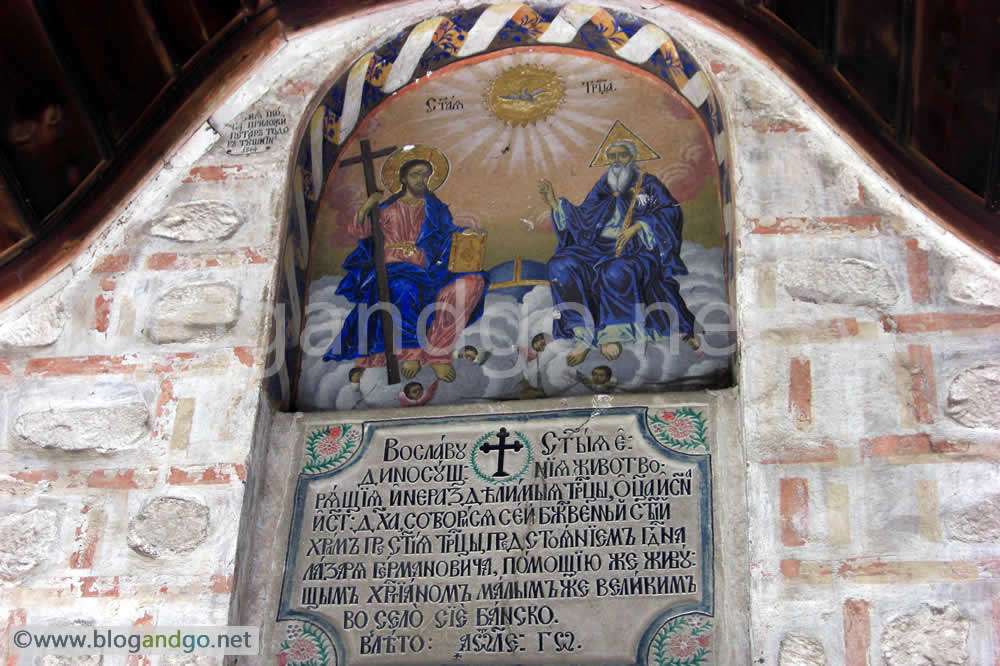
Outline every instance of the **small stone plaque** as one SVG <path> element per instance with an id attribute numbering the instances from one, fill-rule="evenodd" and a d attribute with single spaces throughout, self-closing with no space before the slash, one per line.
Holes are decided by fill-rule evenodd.
<path id="1" fill-rule="evenodd" d="M 681 405 L 569 409 L 508 414 L 457 414 L 435 418 L 356 421 L 346 420 L 307 426 L 300 438 L 286 559 L 273 645 L 280 664 L 315 659 L 315 663 L 360 664 L 490 663 L 495 664 L 658 664 L 713 663 L 714 570 L 709 406 Z"/>
<path id="2" fill-rule="evenodd" d="M 226 153 L 230 155 L 244 155 L 267 151 L 284 135 L 289 132 L 287 117 L 284 112 L 279 109 L 252 109 L 236 118 L 229 126 L 229 134 L 226 145 Z"/>

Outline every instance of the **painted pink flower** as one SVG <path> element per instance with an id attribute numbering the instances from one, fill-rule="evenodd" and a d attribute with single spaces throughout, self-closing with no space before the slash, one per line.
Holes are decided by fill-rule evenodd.
<path id="1" fill-rule="evenodd" d="M 662 418 L 666 421 L 673 421 L 675 418 L 675 414 L 672 412 L 665 412 L 662 414 Z"/>
<path id="2" fill-rule="evenodd" d="M 316 648 L 311 640 L 305 638 L 301 638 L 294 641 L 289 649 L 289 653 L 294 661 L 302 661 L 310 659 L 317 654 Z"/>
<path id="3" fill-rule="evenodd" d="M 277 666 L 287 666 L 288 662 L 288 653 L 283 651 L 276 654 Z"/>
<path id="4" fill-rule="evenodd" d="M 697 639 L 699 646 L 703 648 L 708 646 L 710 639 L 709 634 L 701 634 Z"/>
<path id="5" fill-rule="evenodd" d="M 337 454 L 341 446 L 339 440 L 328 435 L 318 442 L 316 449 L 317 453 L 322 456 L 332 456 Z"/>
<path id="6" fill-rule="evenodd" d="M 671 639 L 670 644 L 670 654 L 675 657 L 682 658 L 688 658 L 698 650 L 700 646 L 695 638 L 689 635 L 679 635 Z"/>
<path id="7" fill-rule="evenodd" d="M 668 433 L 671 438 L 678 440 L 684 440 L 690 437 L 695 431 L 694 425 L 690 419 L 683 418 L 673 420 L 668 429 Z"/>

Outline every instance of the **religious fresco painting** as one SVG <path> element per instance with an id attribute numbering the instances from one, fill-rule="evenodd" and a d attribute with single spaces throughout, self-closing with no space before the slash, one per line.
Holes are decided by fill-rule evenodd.
<path id="1" fill-rule="evenodd" d="M 717 159 L 718 111 L 711 98 L 700 110 L 676 89 L 648 71 L 592 51 L 538 46 L 498 50 L 429 71 L 391 94 L 373 99 L 335 155 L 315 197 L 315 219 L 309 251 L 296 406 L 302 410 L 402 407 L 525 398 L 691 389 L 727 385 L 730 365 L 722 175 Z"/>

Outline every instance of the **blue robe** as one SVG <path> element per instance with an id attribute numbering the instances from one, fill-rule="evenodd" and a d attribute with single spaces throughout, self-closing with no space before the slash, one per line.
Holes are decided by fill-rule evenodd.
<path id="1" fill-rule="evenodd" d="M 636 204 L 631 225 L 641 225 L 641 229 L 626 245 L 620 257 L 615 256 L 616 239 L 632 200 L 634 179 L 625 192 L 615 195 L 604 173 L 579 207 L 561 197 L 551 215 L 560 243 L 547 265 L 554 305 L 561 314 L 553 323 L 553 337 L 574 338 L 579 343 L 593 346 L 613 342 L 629 342 L 645 339 L 660 340 L 679 331 L 683 337 L 693 335 L 695 318 L 685 304 L 674 276 L 687 274 L 687 269 L 680 257 L 682 230 L 682 213 L 678 203 L 655 176 L 643 173 L 640 192 L 649 198 L 643 203 Z"/>
<path id="2" fill-rule="evenodd" d="M 452 234 L 466 229 L 455 225 L 448 207 L 430 192 L 425 197 L 425 220 L 414 244 L 425 254 L 424 266 L 401 262 L 387 262 L 387 270 L 391 303 L 398 309 L 400 316 L 400 330 L 394 341 L 398 349 L 419 349 L 421 337 L 426 341 L 427 330 L 435 318 L 436 312 L 427 318 L 422 334 L 418 335 L 419 317 L 424 308 L 434 303 L 439 291 L 463 275 L 481 275 L 488 288 L 488 278 L 484 272 L 454 273 L 448 271 Z M 357 304 L 348 315 L 337 338 L 323 356 L 324 361 L 342 361 L 384 352 L 385 348 L 381 311 L 372 311 L 379 301 L 375 273 L 372 237 L 359 239 L 357 248 L 346 258 L 343 267 L 345 274 L 335 292 Z M 486 292 L 485 288 L 467 323 L 472 323 L 481 316 Z M 367 307 L 368 320 L 365 340 L 361 340 L 362 325 L 360 314 L 362 305 Z M 392 205 L 403 195 L 402 191 L 380 205 L 381 210 Z"/>

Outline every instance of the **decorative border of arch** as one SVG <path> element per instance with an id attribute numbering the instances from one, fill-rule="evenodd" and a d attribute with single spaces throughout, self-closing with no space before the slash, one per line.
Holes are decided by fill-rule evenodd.
<path id="1" fill-rule="evenodd" d="M 407 28 L 355 61 L 326 94 L 310 118 L 295 155 L 287 240 L 283 252 L 284 279 L 279 281 L 277 302 L 290 308 L 290 315 L 273 333 L 285 339 L 285 360 L 268 384 L 268 394 L 275 403 L 288 407 L 296 389 L 292 382 L 298 367 L 298 341 L 301 333 L 310 243 L 325 182 L 341 151 L 363 119 L 398 89 L 438 69 L 470 57 L 516 47 L 548 45 L 588 51 L 618 59 L 649 72 L 680 93 L 698 113 L 710 135 L 715 150 L 724 223 L 723 247 L 725 278 L 731 289 L 733 216 L 728 141 L 719 104 L 708 78 L 691 55 L 658 25 L 622 11 L 575 3 L 558 6 L 537 6 L 515 1 L 461 10 L 429 18 Z"/>

